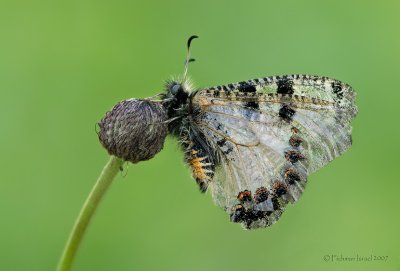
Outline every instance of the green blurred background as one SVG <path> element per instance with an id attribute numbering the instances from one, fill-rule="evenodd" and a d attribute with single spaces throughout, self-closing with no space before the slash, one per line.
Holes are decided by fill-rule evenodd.
<path id="1" fill-rule="evenodd" d="M 341 157 L 310 177 L 307 189 L 299 202 L 289 207 L 279 222 L 269 229 L 244 232 L 239 225 L 230 223 L 227 215 L 213 204 L 210 194 L 202 195 L 193 180 L 174 139 L 168 139 L 163 150 L 153 160 L 130 166 L 125 177 L 119 175 L 94 218 L 74 264 L 75 270 L 315 270 L 400 270 L 399 165 L 400 150 L 399 99 L 400 2 L 396 1 L 168 1 L 77 1 L 8 1 L 0 0 L 0 213 L 0 270 L 54 270 L 70 230 L 83 202 L 108 158 L 97 139 L 95 124 L 117 101 L 132 97 L 148 97 L 160 92 L 165 79 L 183 72 L 186 39 L 194 33 L 201 37 L 193 42 L 192 55 L 197 61 L 190 66 L 190 73 L 198 88 L 270 75 L 301 73 L 326 75 L 349 83 L 356 89 L 359 114 L 354 122 L 354 146 Z M 388 256 L 387 261 L 355 262 L 324 261 L 324 255 L 347 256 Z"/>

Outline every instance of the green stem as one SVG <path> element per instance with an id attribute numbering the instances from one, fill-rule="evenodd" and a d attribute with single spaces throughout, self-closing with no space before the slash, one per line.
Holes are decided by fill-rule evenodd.
<path id="1" fill-rule="evenodd" d="M 74 257 L 77 251 L 86 229 L 94 213 L 98 206 L 100 201 L 105 194 L 107 190 L 123 163 L 121 159 L 111 156 L 111 158 L 103 169 L 103 170 L 85 202 L 76 220 L 73 228 L 66 245 L 58 266 L 57 271 L 66 271 L 70 270 Z"/>

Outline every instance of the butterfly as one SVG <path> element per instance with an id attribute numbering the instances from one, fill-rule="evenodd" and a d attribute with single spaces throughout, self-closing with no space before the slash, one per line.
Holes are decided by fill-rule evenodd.
<path id="1" fill-rule="evenodd" d="M 307 75 L 289 75 L 265 77 L 201 89 L 193 89 L 191 82 L 186 77 L 188 64 L 192 61 L 189 50 L 191 41 L 198 36 L 191 36 L 187 45 L 188 51 L 183 78 L 168 81 L 165 86 L 165 92 L 161 95 L 160 110 L 166 117 L 166 132 L 178 139 L 184 152 L 185 161 L 189 166 L 201 192 L 211 191 L 214 202 L 228 213 L 231 221 L 235 223 L 241 223 L 245 229 L 265 228 L 277 222 L 288 203 L 294 203 L 299 199 L 305 188 L 308 176 L 347 150 L 352 145 L 351 122 L 358 112 L 355 103 L 355 92 L 351 86 L 340 81 L 323 76 Z M 115 156 L 116 152 L 108 151 Z"/>

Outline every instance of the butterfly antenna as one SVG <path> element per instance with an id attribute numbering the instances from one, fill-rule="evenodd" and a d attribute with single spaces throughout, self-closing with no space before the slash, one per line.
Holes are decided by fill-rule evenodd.
<path id="1" fill-rule="evenodd" d="M 186 58 L 184 71 L 183 82 L 185 82 L 187 75 L 188 69 L 188 65 L 191 61 L 192 62 L 196 60 L 192 58 L 190 58 L 190 46 L 193 39 L 198 38 L 200 38 L 196 35 L 193 35 L 188 39 L 187 44 L 187 54 Z"/>

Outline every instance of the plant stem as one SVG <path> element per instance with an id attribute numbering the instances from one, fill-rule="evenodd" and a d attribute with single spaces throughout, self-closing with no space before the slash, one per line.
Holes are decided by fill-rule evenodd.
<path id="1" fill-rule="evenodd" d="M 64 250 L 57 269 L 59 271 L 66 271 L 70 270 L 74 257 L 77 251 L 86 229 L 92 217 L 98 206 L 100 201 L 105 194 L 111 183 L 118 172 L 124 161 L 118 158 L 111 156 L 111 157 L 101 173 L 84 204 L 77 218 Z"/>

